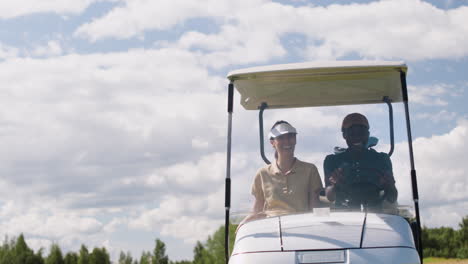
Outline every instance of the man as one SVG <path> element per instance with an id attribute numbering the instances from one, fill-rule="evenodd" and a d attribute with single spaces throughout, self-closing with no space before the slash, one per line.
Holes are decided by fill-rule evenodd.
<path id="1" fill-rule="evenodd" d="M 342 124 L 342 133 L 348 147 L 345 151 L 337 154 L 328 155 L 325 159 L 324 164 L 326 190 L 324 190 L 329 201 L 335 201 L 335 208 L 341 208 L 358 209 L 364 206 L 370 209 L 381 210 L 383 200 L 393 203 L 397 200 L 398 193 L 396 188 L 392 170 L 392 164 L 389 156 L 385 153 L 380 153 L 368 148 L 367 144 L 369 137 L 369 124 L 367 119 L 364 115 L 357 113 L 352 113 L 345 117 Z"/>

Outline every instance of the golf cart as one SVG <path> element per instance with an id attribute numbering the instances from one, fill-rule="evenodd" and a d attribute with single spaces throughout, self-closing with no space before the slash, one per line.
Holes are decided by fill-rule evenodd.
<path id="1" fill-rule="evenodd" d="M 413 154 L 406 81 L 407 66 L 402 62 L 372 61 L 334 61 L 277 65 L 249 68 L 230 72 L 227 77 L 230 81 L 228 92 L 228 131 L 225 209 L 225 253 L 226 263 L 236 264 L 265 263 L 422 263 L 421 233 L 417 185 Z M 263 112 L 267 109 L 368 104 L 387 104 L 389 109 L 390 147 L 389 156 L 394 151 L 393 113 L 392 103 L 399 102 L 404 103 L 411 170 L 409 174 L 412 186 L 412 197 L 414 204 L 414 218 L 403 216 L 398 208 L 391 213 L 385 211 L 373 212 L 367 210 L 365 204 L 358 210 L 335 210 L 333 204 L 324 208 L 316 208 L 311 212 L 276 216 L 247 222 L 238 229 L 236 236 L 233 252 L 229 252 L 229 231 L 231 200 L 231 143 L 234 88 L 241 94 L 241 105 L 247 110 L 259 110 L 260 154 L 265 163 L 270 163 L 264 153 Z"/>

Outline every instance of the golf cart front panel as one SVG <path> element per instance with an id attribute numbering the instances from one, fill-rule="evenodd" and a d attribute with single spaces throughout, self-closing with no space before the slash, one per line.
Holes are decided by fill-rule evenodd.
<path id="1" fill-rule="evenodd" d="M 240 254 L 248 252 L 258 252 L 277 251 L 281 251 L 281 242 L 279 221 L 279 217 L 271 217 L 273 218 L 268 218 L 250 222 L 238 230 L 236 237 L 236 240 L 232 255 L 233 254 Z"/>
<path id="2" fill-rule="evenodd" d="M 365 229 L 363 233 L 363 239 L 362 246 L 363 248 L 382 247 L 400 247 L 415 248 L 415 244 L 411 229 L 407 221 L 402 216 L 382 214 L 367 214 Z"/>
<path id="3" fill-rule="evenodd" d="M 281 230 L 283 246 L 283 250 L 306 250 L 329 249 L 356 248 L 360 247 L 361 236 L 363 227 L 364 217 L 364 213 L 332 213 L 328 216 L 318 216 L 312 213 L 281 216 Z"/>
<path id="4" fill-rule="evenodd" d="M 265 254 L 266 252 L 233 255 L 230 259 L 229 263 L 234 264 L 247 264 L 270 263 L 310 264 L 314 263 L 315 264 L 323 263 L 332 264 L 350 264 L 354 263 L 363 264 L 377 264 L 420 264 L 419 257 L 417 250 L 407 248 L 372 248 L 368 249 L 349 249 L 326 251 L 294 251 L 272 252 Z"/>
<path id="5" fill-rule="evenodd" d="M 257 220 L 247 223 L 238 230 L 234 250 L 229 263 L 363 263 L 419 263 L 419 256 L 412 237 L 408 222 L 400 216 L 382 214 L 368 213 L 365 219 L 365 212 L 333 212 L 327 215 L 310 213 L 280 216 Z"/>

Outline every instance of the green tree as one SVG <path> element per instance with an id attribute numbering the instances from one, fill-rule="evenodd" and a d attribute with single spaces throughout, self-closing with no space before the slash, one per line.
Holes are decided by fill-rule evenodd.
<path id="1" fill-rule="evenodd" d="M 165 243 L 159 239 L 156 239 L 156 243 L 153 252 L 152 264 L 168 264 L 169 260 L 167 254 L 166 256 L 166 252 Z"/>
<path id="2" fill-rule="evenodd" d="M 422 236 L 424 249 L 424 255 L 428 257 L 430 256 L 445 257 L 447 258 L 452 256 L 451 252 L 453 249 L 447 246 L 452 243 L 451 239 L 454 235 L 454 229 L 445 227 L 437 228 L 428 228 L 424 227 Z"/>
<path id="3" fill-rule="evenodd" d="M 14 238 L 10 244 L 15 246 L 11 247 L 10 247 L 12 251 L 9 257 L 7 257 L 11 259 L 9 261 L 7 258 L 5 263 L 9 263 L 40 264 L 44 263 L 42 256 L 42 250 L 39 250 L 38 254 L 34 254 L 34 251 L 27 246 L 29 245 L 27 245 L 23 234 L 19 234 L 21 235 L 15 240 Z"/>
<path id="4" fill-rule="evenodd" d="M 223 224 L 212 236 L 208 237 L 205 247 L 207 252 L 211 259 L 213 264 L 218 264 L 225 263 L 225 229 Z M 229 230 L 229 251 L 231 254 L 235 239 L 235 231 L 238 225 L 230 225 Z"/>
<path id="5" fill-rule="evenodd" d="M 5 264 L 14 264 L 14 257 L 13 248 L 15 247 L 16 241 L 13 239 L 9 240 L 7 236 L 5 236 L 5 239 L 1 247 L 0 248 L 0 263 Z"/>
<path id="6" fill-rule="evenodd" d="M 457 249 L 456 256 L 457 258 L 466 259 L 468 258 L 468 216 L 465 216 L 459 224 L 460 230 L 459 229 L 458 234 L 459 248 Z"/>
<path id="7" fill-rule="evenodd" d="M 213 260 L 212 264 L 220 264 L 225 262 L 224 243 L 224 227 L 220 227 L 213 235 L 214 236 L 209 236 L 206 243 L 206 249 L 209 254 L 209 259 Z"/>
<path id="8" fill-rule="evenodd" d="M 468 245 L 468 215 L 463 218 L 461 223 L 459 223 L 460 230 L 459 231 L 459 238 L 463 245 Z"/>
<path id="9" fill-rule="evenodd" d="M 100 248 L 94 248 L 92 252 L 89 257 L 89 264 L 110 264 L 110 259 L 109 255 L 104 247 Z"/>
<path id="10" fill-rule="evenodd" d="M 45 263 L 46 264 L 64 264 L 63 256 L 60 248 L 57 244 L 53 243 L 51 246 L 49 256 L 46 258 Z"/>
<path id="11" fill-rule="evenodd" d="M 28 246 L 26 242 L 23 234 L 19 234 L 21 235 L 16 239 L 16 242 L 13 251 L 14 258 L 14 262 L 19 263 L 33 263 L 34 255 L 33 250 L 31 250 Z"/>
<path id="12" fill-rule="evenodd" d="M 45 262 L 45 261 L 42 255 L 43 254 L 43 250 L 45 249 L 41 248 L 40 248 L 36 254 L 34 255 L 34 259 L 33 263 L 38 264 L 44 264 Z"/>
<path id="13" fill-rule="evenodd" d="M 78 258 L 79 258 L 77 253 L 73 252 L 68 252 L 65 256 L 64 260 L 64 264 L 78 264 Z"/>
<path id="14" fill-rule="evenodd" d="M 457 258 L 468 258 L 468 216 L 465 216 L 459 225 L 460 229 L 458 230 L 454 230 L 448 227 L 431 228 L 423 227 L 422 232 L 422 237 L 424 249 L 424 257 L 434 257 Z"/>
<path id="15" fill-rule="evenodd" d="M 82 244 L 80 248 L 78 260 L 78 264 L 89 264 L 89 252 L 86 246 Z"/>
<path id="16" fill-rule="evenodd" d="M 44 262 L 42 255 L 42 247 L 37 254 L 34 254 L 34 251 L 28 247 L 22 233 L 18 238 L 8 239 L 7 235 L 4 241 L 0 248 L 0 264 L 14 264 L 18 263 L 25 264 L 43 264 Z"/>
<path id="17" fill-rule="evenodd" d="M 140 259 L 140 264 L 151 264 L 151 261 L 152 257 L 150 252 L 147 252 L 143 251 L 141 256 Z"/>
<path id="18" fill-rule="evenodd" d="M 208 264 L 213 263 L 213 261 L 210 256 L 201 242 L 197 241 L 196 245 L 194 249 L 194 255 L 193 264 Z"/>
<path id="19" fill-rule="evenodd" d="M 193 264 L 218 264 L 225 263 L 225 254 L 224 250 L 225 240 L 225 234 L 224 226 L 221 226 L 213 235 L 208 237 L 207 241 L 203 244 L 198 241 L 194 249 L 194 257 Z M 235 231 L 238 225 L 233 225 L 231 224 L 229 228 L 229 242 L 230 254 L 232 251 L 235 239 Z"/>
<path id="20" fill-rule="evenodd" d="M 130 252 L 126 252 L 128 253 L 126 254 L 122 251 L 121 251 L 119 256 L 119 260 L 118 263 L 121 264 L 131 264 L 133 263 L 133 259 Z"/>

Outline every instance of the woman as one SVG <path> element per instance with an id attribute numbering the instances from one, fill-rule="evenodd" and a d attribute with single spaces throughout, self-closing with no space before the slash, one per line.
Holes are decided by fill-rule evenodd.
<path id="1" fill-rule="evenodd" d="M 241 224 L 251 220 L 267 217 L 288 214 L 305 212 L 319 206 L 319 193 L 323 188 L 319 173 L 315 165 L 298 160 L 294 155 L 297 133 L 295 128 L 285 121 L 277 121 L 273 126 L 269 134 L 271 144 L 275 151 L 275 162 L 259 170 L 256 175 L 252 187 L 252 194 L 255 198 L 253 212 L 244 219 Z"/>

